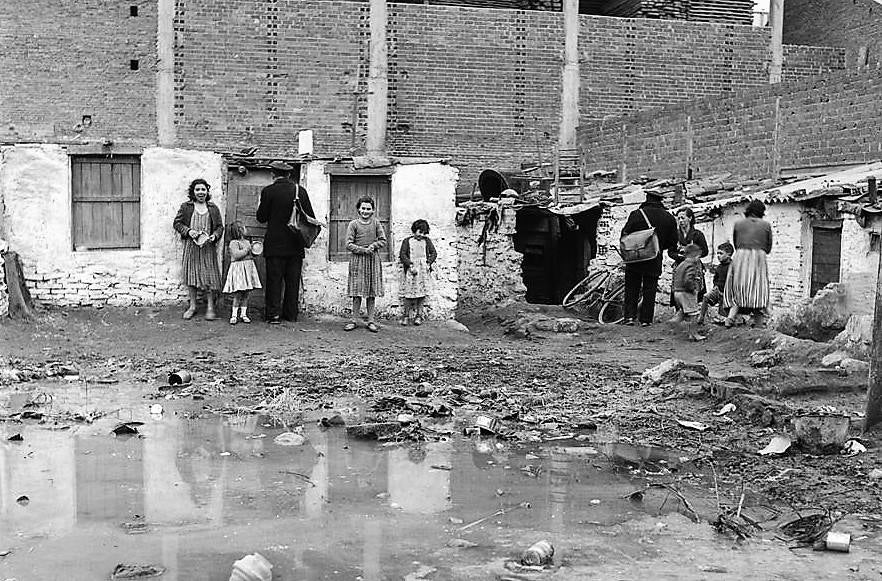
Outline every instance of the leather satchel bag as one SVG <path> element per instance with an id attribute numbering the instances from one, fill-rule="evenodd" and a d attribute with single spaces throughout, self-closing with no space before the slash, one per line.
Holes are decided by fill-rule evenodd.
<path id="1" fill-rule="evenodd" d="M 658 237 L 655 229 L 642 209 L 639 210 L 647 225 L 647 229 L 641 230 L 622 236 L 620 240 L 620 252 L 624 263 L 629 264 L 649 261 L 655 259 L 659 255 L 660 249 Z"/>
<path id="2" fill-rule="evenodd" d="M 304 212 L 301 205 L 299 197 L 299 184 L 295 184 L 296 190 L 294 205 L 291 215 L 288 222 L 288 227 L 293 233 L 299 237 L 303 244 L 304 248 L 310 248 L 313 244 L 321 231 L 322 225 L 318 220 Z"/>

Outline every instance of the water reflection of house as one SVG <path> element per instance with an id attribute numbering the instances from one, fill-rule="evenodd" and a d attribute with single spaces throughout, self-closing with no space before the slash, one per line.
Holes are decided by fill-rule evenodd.
<path id="1" fill-rule="evenodd" d="M 4 441 L 0 446 L 0 533 L 15 534 L 19 532 L 54 535 L 70 530 L 76 522 L 79 491 L 74 477 L 75 455 L 74 439 L 67 435 L 44 430 L 28 431 L 25 442 L 17 444 Z M 24 495 L 28 496 L 29 502 L 25 507 L 17 503 L 16 499 Z"/>

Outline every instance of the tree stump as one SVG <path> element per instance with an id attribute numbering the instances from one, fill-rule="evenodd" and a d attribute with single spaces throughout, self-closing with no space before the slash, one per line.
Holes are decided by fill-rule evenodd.
<path id="1" fill-rule="evenodd" d="M 14 319 L 29 320 L 33 318 L 34 314 L 32 299 L 26 286 L 19 255 L 15 252 L 10 251 L 3 253 L 5 276 L 9 298 L 9 316 Z"/>

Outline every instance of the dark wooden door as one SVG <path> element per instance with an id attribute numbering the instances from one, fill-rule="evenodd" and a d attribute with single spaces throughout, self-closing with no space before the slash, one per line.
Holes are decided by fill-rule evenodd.
<path id="1" fill-rule="evenodd" d="M 818 291 L 831 282 L 839 282 L 840 278 L 841 243 L 841 228 L 826 228 L 814 227 L 813 232 L 813 241 L 810 296 L 814 296 Z"/>
<path id="2" fill-rule="evenodd" d="M 225 225 L 237 221 L 242 222 L 248 231 L 246 237 L 252 242 L 262 241 L 266 231 L 266 227 L 257 221 L 256 214 L 261 190 L 273 181 L 270 172 L 261 170 L 251 170 L 244 176 L 234 171 L 229 172 Z M 251 292 L 249 299 L 249 307 L 263 310 L 265 303 L 263 288 Z M 266 278 L 265 261 L 263 256 L 257 256 L 255 262 L 262 285 L 266 286 Z M 224 270 L 224 276 L 229 266 L 230 260 L 228 248 L 229 241 L 225 239 L 225 246 L 223 262 Z"/>
<path id="3" fill-rule="evenodd" d="M 385 230 L 387 238 L 387 246 L 381 254 L 383 261 L 389 261 L 393 251 L 393 242 L 390 232 L 390 217 L 391 189 L 389 176 L 340 176 L 334 175 L 331 179 L 329 230 L 329 259 L 333 261 L 347 261 L 350 255 L 346 248 L 346 233 L 349 222 L 358 217 L 356 203 L 361 196 L 369 196 L 376 202 L 375 215 Z"/>

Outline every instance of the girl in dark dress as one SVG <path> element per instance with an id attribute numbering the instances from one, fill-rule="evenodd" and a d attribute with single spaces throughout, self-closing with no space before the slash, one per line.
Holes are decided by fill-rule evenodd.
<path id="1" fill-rule="evenodd" d="M 668 250 L 668 256 L 674 261 L 672 271 L 676 269 L 686 257 L 685 252 L 686 245 L 695 244 L 699 247 L 701 252 L 699 258 L 702 259 L 708 256 L 709 250 L 704 234 L 695 228 L 695 215 L 691 208 L 686 207 L 676 211 L 678 245 L 676 249 Z M 674 299 L 674 294 L 672 290 L 670 298 L 670 305 L 675 307 L 677 311 L 671 322 L 680 322 L 684 319 L 682 311 Z M 702 301 L 705 293 L 704 272 L 702 264 L 701 279 L 702 285 L 698 290 L 698 303 Z"/>

